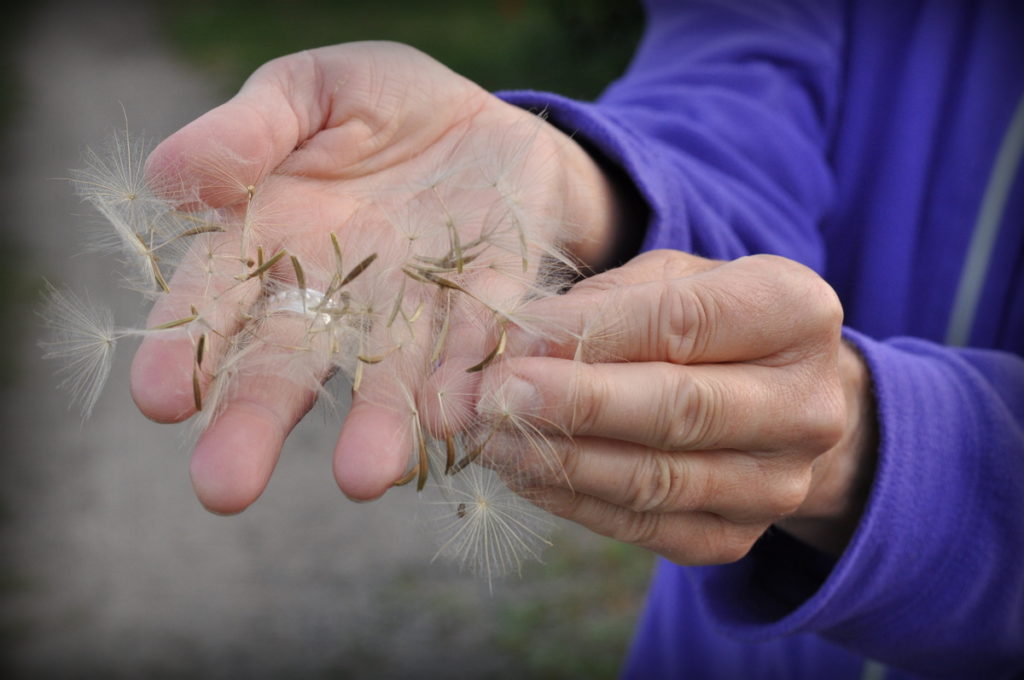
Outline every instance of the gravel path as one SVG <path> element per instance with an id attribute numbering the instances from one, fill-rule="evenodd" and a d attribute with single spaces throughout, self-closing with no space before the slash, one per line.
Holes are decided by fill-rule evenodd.
<path id="1" fill-rule="evenodd" d="M 230 519 L 207 514 L 195 500 L 187 476 L 188 455 L 180 429 L 150 423 L 135 411 L 126 389 L 131 347 L 120 350 L 106 391 L 89 422 L 82 424 L 53 386 L 52 367 L 40 361 L 30 299 L 4 319 L 23 331 L 6 341 L 8 359 L 20 357 L 15 378 L 3 386 L 3 457 L 0 463 L 0 599 L 0 639 L 4 677 L 447 677 L 523 677 L 514 651 L 492 645 L 510 606 L 561 592 L 558 578 L 534 576 L 490 597 L 485 586 L 430 560 L 434 541 L 415 520 L 415 494 L 398 491 L 377 504 L 353 505 L 339 494 L 330 475 L 329 455 L 337 427 L 334 416 L 311 417 L 292 435 L 268 491 L 249 511 Z M 83 146 L 103 142 L 127 115 L 130 128 L 159 138 L 219 102 L 210 83 L 169 56 L 143 3 L 129 2 L 53 2 L 31 12 L 17 60 L 23 86 L 0 169 L 6 218 L 2 231 L 8 277 L 33 286 L 43 276 L 115 304 L 122 323 L 137 323 L 141 311 L 111 276 L 113 261 L 80 254 L 83 230 L 93 218 L 61 178 L 80 163 Z M 585 554 L 601 544 L 575 530 L 561 538 Z"/>

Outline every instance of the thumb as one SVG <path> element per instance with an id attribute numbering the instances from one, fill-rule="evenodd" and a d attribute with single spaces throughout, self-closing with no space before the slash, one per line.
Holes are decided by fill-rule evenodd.
<path id="1" fill-rule="evenodd" d="M 269 63 L 254 73 L 236 96 L 190 123 L 167 138 L 154 149 L 147 160 L 146 173 L 149 183 L 160 193 L 182 204 L 201 203 L 214 207 L 222 207 L 241 202 L 251 195 L 252 187 L 272 171 L 299 145 L 317 131 L 321 121 L 310 116 L 309 108 L 316 100 L 313 82 L 297 77 L 295 57 L 286 57 Z"/>

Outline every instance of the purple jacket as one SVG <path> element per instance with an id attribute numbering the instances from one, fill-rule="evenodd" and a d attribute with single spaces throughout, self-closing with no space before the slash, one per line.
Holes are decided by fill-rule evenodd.
<path id="1" fill-rule="evenodd" d="M 651 210 L 644 248 L 674 248 L 721 259 L 765 251 L 797 259 L 819 271 L 837 289 L 846 310 L 846 335 L 864 354 L 873 377 L 881 434 L 878 470 L 860 526 L 842 558 L 833 561 L 777 531 L 769 532 L 742 561 L 724 566 L 689 569 L 660 561 L 625 672 L 626 677 L 789 678 L 1024 677 L 1024 168 L 1024 3 L 1014 0 L 978 2 L 893 0 L 693 1 L 649 1 L 648 28 L 629 71 L 592 104 L 534 92 L 502 93 L 509 102 L 540 110 L 628 174 Z"/>

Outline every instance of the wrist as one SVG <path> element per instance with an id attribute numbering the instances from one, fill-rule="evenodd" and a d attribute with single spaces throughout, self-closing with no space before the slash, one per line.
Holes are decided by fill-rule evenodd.
<path id="1" fill-rule="evenodd" d="M 556 161 L 561 169 L 562 192 L 559 197 L 564 200 L 562 219 L 567 231 L 566 248 L 583 266 L 588 275 L 621 265 L 639 253 L 648 221 L 648 208 L 636 188 L 622 169 L 602 157 L 599 152 L 572 138 L 553 125 L 549 125 L 545 129 L 551 135 L 558 150 Z"/>

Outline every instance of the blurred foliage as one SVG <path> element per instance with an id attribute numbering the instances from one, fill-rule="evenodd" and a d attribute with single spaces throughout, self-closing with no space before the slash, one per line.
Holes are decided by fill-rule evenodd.
<path id="1" fill-rule="evenodd" d="M 606 538 L 581 544 L 563 540 L 549 551 L 549 561 L 542 565 L 531 565 L 527 578 L 541 579 L 559 587 L 544 596 L 519 598 L 508 602 L 504 606 L 495 641 L 498 647 L 518 660 L 527 676 L 552 679 L 591 678 L 615 678 L 619 674 L 653 567 L 653 554 L 636 547 Z"/>
<path id="2" fill-rule="evenodd" d="M 25 319 L 29 316 L 31 301 L 38 299 L 38 281 L 32 269 L 32 262 L 18 233 L 18 226 L 8 221 L 0 230 L 0 254 L 4 259 L 4 265 L 0 269 L 0 330 L 9 348 L 16 347 L 27 335 L 26 330 L 29 326 Z M 24 92 L 16 59 L 34 8 L 28 2 L 10 6 L 0 27 L 0 144 L 6 144 L 10 132 L 8 127 L 22 103 Z M 9 351 L 0 356 L 0 388 L 8 388 L 13 385 L 20 369 L 17 352 Z M 8 166 L 0 170 L 0 176 L 15 171 Z"/>
<path id="3" fill-rule="evenodd" d="M 0 22 L 0 68 L 0 125 L 6 125 L 20 101 L 22 93 L 15 63 L 15 58 L 29 20 L 31 8 L 26 3 L 19 3 L 8 7 L 3 22 Z"/>
<path id="4" fill-rule="evenodd" d="M 188 58 L 209 72 L 232 93 L 255 68 L 272 58 L 318 46 L 358 40 L 391 40 L 411 44 L 489 90 L 525 88 L 551 91 L 577 98 L 592 99 L 626 68 L 642 29 L 642 10 L 638 0 L 391 0 L 378 3 L 352 0 L 180 0 L 174 3 L 161 3 L 162 21 L 172 40 Z"/>
<path id="5" fill-rule="evenodd" d="M 541 677 L 546 680 L 609 679 L 619 677 L 655 560 L 651 552 L 593 534 L 567 522 L 551 536 L 553 545 L 543 552 L 544 562 L 530 561 L 524 563 L 521 575 L 498 579 L 491 590 L 482 578 L 452 571 L 452 565 L 442 562 L 411 568 L 374 597 L 374 612 L 364 613 L 366 638 L 346 640 L 330 677 L 366 677 L 369 667 L 382 677 L 393 677 L 398 669 L 386 654 L 380 654 L 379 638 L 402 640 L 407 656 L 415 644 L 441 645 L 453 659 L 459 658 L 475 672 L 454 673 L 450 677 L 486 677 L 498 680 Z M 479 666 L 481 657 L 489 660 L 490 666 Z"/>

